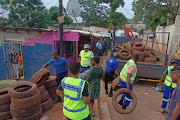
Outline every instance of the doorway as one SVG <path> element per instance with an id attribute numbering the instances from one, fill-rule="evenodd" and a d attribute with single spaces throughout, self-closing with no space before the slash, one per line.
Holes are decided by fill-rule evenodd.
<path id="1" fill-rule="evenodd" d="M 17 78 L 15 79 L 19 78 L 24 79 L 23 61 L 22 52 L 22 46 L 21 42 L 5 42 L 1 43 L 3 44 L 3 52 L 5 65 L 6 69 L 6 73 L 7 79 L 12 79 Z M 16 62 L 12 60 L 14 59 L 12 58 L 16 58 L 17 61 Z M 18 63 L 14 65 L 13 62 Z"/>

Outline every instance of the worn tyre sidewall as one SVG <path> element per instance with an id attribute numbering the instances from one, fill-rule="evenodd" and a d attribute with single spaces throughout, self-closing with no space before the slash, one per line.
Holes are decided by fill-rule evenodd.
<path id="1" fill-rule="evenodd" d="M 111 85 L 113 90 L 116 91 L 120 88 L 117 86 L 120 86 L 119 77 L 116 77 L 112 82 L 112 84 Z"/>
<path id="2" fill-rule="evenodd" d="M 11 111 L 10 110 L 10 103 L 6 103 L 8 104 L 0 105 L 0 113 L 3 112 Z"/>
<path id="3" fill-rule="evenodd" d="M 50 76 L 49 78 L 44 85 L 46 89 L 47 88 L 52 87 L 52 86 L 56 86 L 56 76 Z"/>
<path id="4" fill-rule="evenodd" d="M 45 93 L 41 94 L 41 103 L 42 103 L 50 98 L 49 93 L 46 91 Z"/>
<path id="5" fill-rule="evenodd" d="M 14 108 L 19 109 L 25 109 L 30 108 L 36 105 L 41 103 L 41 96 L 39 90 L 36 95 L 35 93 L 35 95 L 28 98 L 23 99 L 19 99 L 11 98 L 11 104 Z"/>
<path id="6" fill-rule="evenodd" d="M 139 51 L 144 51 L 145 47 L 145 44 L 141 42 L 137 42 L 133 45 L 133 49 Z M 143 45 L 140 47 L 136 47 L 138 44 Z"/>
<path id="7" fill-rule="evenodd" d="M 15 84 L 10 87 L 9 86 L 9 91 L 8 92 L 9 96 L 13 97 L 11 98 L 22 99 L 27 98 L 32 96 L 36 94 L 38 91 L 37 85 L 31 82 L 26 81 L 24 82 Z M 21 86 L 31 86 L 31 89 L 27 90 L 28 91 L 18 92 L 14 90 L 17 88 Z"/>
<path id="8" fill-rule="evenodd" d="M 47 69 L 43 68 L 41 69 L 34 74 L 30 79 L 30 82 L 34 82 L 33 83 L 37 84 L 38 87 L 43 86 L 46 82 L 48 79 L 50 75 L 50 73 Z"/>
<path id="9" fill-rule="evenodd" d="M 51 98 L 48 99 L 48 100 L 42 103 L 41 102 L 42 111 L 45 111 L 51 108 L 52 108 L 53 104 L 53 102 Z"/>
<path id="10" fill-rule="evenodd" d="M 4 88 L 6 89 L 1 89 L 0 92 L 0 105 L 2 105 L 7 104 L 11 102 L 10 95 L 9 97 L 8 92 L 9 88 Z"/>
<path id="11" fill-rule="evenodd" d="M 56 94 L 50 94 L 50 97 L 53 101 L 57 99 L 58 97 L 59 96 L 55 93 Z"/>
<path id="12" fill-rule="evenodd" d="M 18 118 L 22 118 L 31 116 L 35 114 L 39 111 L 41 110 L 41 105 L 39 104 L 36 105 L 30 108 L 26 109 L 17 109 L 12 106 L 10 106 L 10 111 L 13 116 Z"/>
<path id="13" fill-rule="evenodd" d="M 1 112 L 0 115 L 0 120 L 5 120 L 13 118 L 12 117 L 11 113 L 9 112 L 11 111 L 6 111 L 8 112 Z"/>
<path id="14" fill-rule="evenodd" d="M 48 90 L 49 95 L 54 94 L 56 93 L 57 87 L 58 86 L 53 86 L 49 88 L 46 88 L 47 92 Z"/>
<path id="15" fill-rule="evenodd" d="M 42 114 L 42 108 L 40 108 L 40 110 L 35 114 L 31 116 L 22 118 L 18 118 L 13 116 L 13 120 L 36 120 L 41 118 Z"/>
<path id="16" fill-rule="evenodd" d="M 127 60 L 131 59 L 131 52 L 129 50 L 123 49 L 119 51 L 119 58 L 123 60 Z M 121 53 L 123 52 L 127 52 L 128 54 L 128 56 L 125 56 Z"/>
<path id="17" fill-rule="evenodd" d="M 131 109 L 122 109 L 122 107 L 118 107 L 117 103 L 118 104 L 116 101 L 117 97 L 121 94 L 126 93 L 126 89 L 122 88 L 118 90 L 117 90 L 113 96 L 112 100 L 112 104 L 114 108 L 118 113 L 123 114 L 131 114 L 129 113 L 133 112 L 137 105 L 137 99 L 135 94 L 133 93 L 135 92 L 131 92 L 130 97 L 131 95 L 132 101 L 132 105 Z"/>

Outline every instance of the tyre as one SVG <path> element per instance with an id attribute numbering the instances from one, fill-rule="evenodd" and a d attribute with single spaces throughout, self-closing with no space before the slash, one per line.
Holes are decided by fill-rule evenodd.
<path id="1" fill-rule="evenodd" d="M 133 49 L 139 51 L 144 51 L 145 47 L 145 44 L 141 42 L 137 42 L 133 45 Z"/>
<path id="2" fill-rule="evenodd" d="M 152 51 L 148 51 L 148 53 L 149 57 L 156 58 L 157 61 L 159 61 L 159 56 L 155 53 Z"/>
<path id="3" fill-rule="evenodd" d="M 50 97 L 48 100 L 42 103 L 41 102 L 42 111 L 45 111 L 51 108 L 52 108 L 53 104 L 52 99 Z"/>
<path id="4" fill-rule="evenodd" d="M 40 110 L 35 114 L 31 116 L 22 118 L 18 118 L 14 116 L 13 115 L 13 120 L 36 120 L 40 118 L 41 118 L 42 114 L 42 108 L 40 108 Z"/>
<path id="5" fill-rule="evenodd" d="M 133 52 L 133 45 L 136 43 L 132 42 L 128 42 L 128 49 L 132 54 Z"/>
<path id="6" fill-rule="evenodd" d="M 58 97 L 58 96 L 55 92 L 54 94 L 50 94 L 50 97 L 53 101 L 57 99 Z"/>
<path id="7" fill-rule="evenodd" d="M 144 62 L 145 58 L 144 56 L 139 56 L 138 62 Z"/>
<path id="8" fill-rule="evenodd" d="M 46 91 L 45 93 L 41 94 L 41 103 L 42 103 L 50 98 L 49 93 Z"/>
<path id="9" fill-rule="evenodd" d="M 156 58 L 152 58 L 148 57 L 146 58 L 145 59 L 146 64 L 147 63 L 151 63 L 155 64 L 157 62 Z"/>
<path id="10" fill-rule="evenodd" d="M 42 93 L 46 92 L 46 90 L 44 86 L 42 86 L 38 88 L 40 92 L 40 94 L 44 94 Z"/>
<path id="11" fill-rule="evenodd" d="M 152 51 L 154 49 L 148 48 L 150 47 L 145 47 L 145 50 L 148 51 Z"/>
<path id="12" fill-rule="evenodd" d="M 123 110 L 121 105 L 120 108 L 117 102 L 117 100 L 118 96 L 124 93 L 126 93 L 126 89 L 122 88 L 118 90 L 117 90 L 113 96 L 112 100 L 112 104 L 114 108 L 118 113 L 123 114 L 128 114 L 132 112 L 133 112 L 137 105 L 137 99 L 135 94 L 133 93 L 135 92 L 131 92 L 130 97 L 131 95 L 132 101 L 132 107 L 130 107 L 130 106 L 125 109 L 124 108 Z"/>
<path id="13" fill-rule="evenodd" d="M 42 105 L 38 104 L 33 107 L 26 109 L 17 109 L 12 106 L 10 106 L 10 111 L 14 117 L 21 118 L 27 117 L 31 116 L 35 114 L 39 111 L 41 110 L 41 106 Z"/>
<path id="14" fill-rule="evenodd" d="M 27 98 L 21 99 L 11 98 L 11 104 L 14 108 L 19 109 L 25 109 L 30 108 L 36 105 L 41 103 L 41 98 L 39 90 L 35 95 Z"/>
<path id="15" fill-rule="evenodd" d="M 123 60 L 129 60 L 131 57 L 131 52 L 130 51 L 126 49 L 123 49 L 119 51 L 119 58 Z M 125 55 L 126 52 L 127 55 Z"/>
<path id="16" fill-rule="evenodd" d="M 128 44 L 127 43 L 123 43 L 122 46 L 124 49 L 128 49 Z"/>
<path id="17" fill-rule="evenodd" d="M 46 89 L 50 95 L 53 94 L 55 94 L 57 89 L 57 87 L 55 86 L 51 86 L 53 87 L 47 88 Z"/>
<path id="18" fill-rule="evenodd" d="M 50 75 L 50 73 L 47 69 L 43 68 L 41 69 L 34 74 L 30 79 L 30 82 L 36 83 L 38 87 L 43 86 L 46 82 L 48 79 Z"/>
<path id="19" fill-rule="evenodd" d="M 116 44 L 113 46 L 122 46 L 120 44 Z"/>
<path id="20" fill-rule="evenodd" d="M 8 104 L 0 105 L 0 113 L 3 112 L 11 111 L 10 110 L 10 103 L 6 103 Z"/>
<path id="21" fill-rule="evenodd" d="M 122 49 L 124 48 L 120 46 L 115 46 L 114 48 L 114 52 L 118 52 Z"/>
<path id="22" fill-rule="evenodd" d="M 15 84 L 10 87 L 9 86 L 9 90 L 8 92 L 9 96 L 13 97 L 11 98 L 20 99 L 27 98 L 32 96 L 36 94 L 38 91 L 37 85 L 31 82 L 25 81 L 26 82 L 18 83 Z"/>
<path id="23" fill-rule="evenodd" d="M 10 88 L 4 88 L 6 89 L 1 89 L 0 92 L 0 105 L 2 105 L 7 104 L 11 102 L 10 96 L 8 94 L 8 89 Z"/>
<path id="24" fill-rule="evenodd" d="M 11 111 L 6 111 L 8 112 L 4 112 L 0 113 L 0 120 L 5 120 L 13 118 L 12 117 L 11 113 L 9 112 Z"/>
<path id="25" fill-rule="evenodd" d="M 50 76 L 49 78 L 44 85 L 46 89 L 47 88 L 52 87 L 52 86 L 56 86 L 56 76 Z"/>
<path id="26" fill-rule="evenodd" d="M 119 81 L 119 77 L 117 77 L 112 81 L 112 85 L 111 85 L 113 90 L 116 91 L 121 88 L 121 85 Z"/>

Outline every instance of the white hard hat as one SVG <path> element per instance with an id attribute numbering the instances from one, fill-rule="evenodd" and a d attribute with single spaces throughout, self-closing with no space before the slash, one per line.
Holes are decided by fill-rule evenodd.
<path id="1" fill-rule="evenodd" d="M 86 48 L 90 49 L 90 46 L 87 44 L 84 45 L 84 50 Z"/>
<path id="2" fill-rule="evenodd" d="M 114 52 L 113 55 L 113 57 L 118 57 L 118 53 L 116 52 Z"/>

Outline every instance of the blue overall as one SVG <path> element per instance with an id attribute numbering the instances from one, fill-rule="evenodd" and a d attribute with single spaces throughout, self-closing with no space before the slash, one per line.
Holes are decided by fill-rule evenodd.
<path id="1" fill-rule="evenodd" d="M 124 104 L 125 106 L 129 106 L 130 102 L 131 104 L 132 99 L 129 95 L 124 93 L 122 96 L 123 99 L 124 97 Z M 123 88 L 127 88 L 127 86 L 126 82 L 125 82 L 120 79 L 119 81 L 121 85 Z M 133 87 L 131 83 L 130 84 L 130 90 L 133 91 Z"/>
<path id="2" fill-rule="evenodd" d="M 161 106 L 164 110 L 166 108 L 168 100 L 170 103 L 172 92 L 173 94 L 174 89 L 169 87 L 165 85 L 164 84 L 163 93 L 163 102 Z"/>

